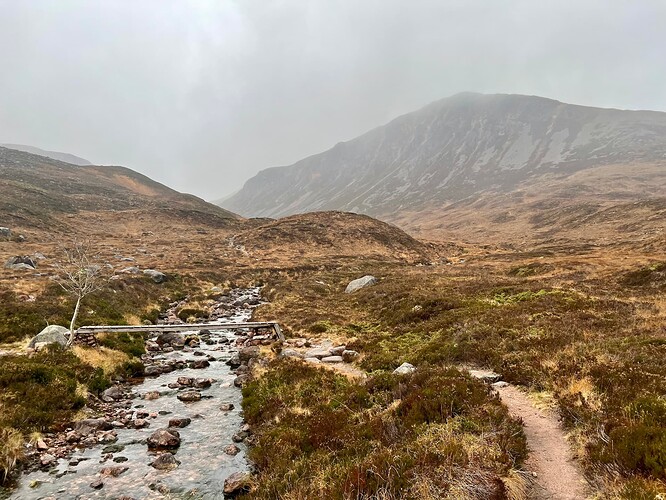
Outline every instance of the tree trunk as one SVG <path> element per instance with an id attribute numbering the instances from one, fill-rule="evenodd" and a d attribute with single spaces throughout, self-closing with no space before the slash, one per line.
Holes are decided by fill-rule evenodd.
<path id="1" fill-rule="evenodd" d="M 81 302 L 81 296 L 78 296 L 74 312 L 71 320 L 70 327 L 70 337 L 67 344 L 67 347 L 71 347 L 73 345 L 75 338 L 75 332 L 74 328 L 76 320 L 78 316 Z"/>

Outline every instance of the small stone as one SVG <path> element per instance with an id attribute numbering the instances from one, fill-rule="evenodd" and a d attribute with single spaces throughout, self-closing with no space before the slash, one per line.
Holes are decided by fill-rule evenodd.
<path id="1" fill-rule="evenodd" d="M 47 453 L 42 455 L 41 454 L 40 461 L 41 465 L 44 466 L 49 466 L 55 464 L 57 460 L 57 458 L 51 454 Z"/>
<path id="2" fill-rule="evenodd" d="M 160 393 L 157 391 L 151 391 L 144 394 L 143 394 L 142 398 L 146 400 L 155 400 L 159 398 L 160 397 Z"/>
<path id="3" fill-rule="evenodd" d="M 230 403 L 224 403 L 220 406 L 220 410 L 226 412 L 231 411 L 235 408 L 234 404 Z"/>
<path id="4" fill-rule="evenodd" d="M 304 360 L 310 363 L 319 364 L 321 364 L 321 360 L 319 358 L 313 357 L 308 357 Z"/>
<path id="5" fill-rule="evenodd" d="M 208 360 L 204 359 L 198 359 L 200 360 L 196 360 L 189 363 L 189 367 L 193 369 L 202 369 L 206 368 L 210 366 L 210 362 Z"/>
<path id="6" fill-rule="evenodd" d="M 343 346 L 338 346 L 330 349 L 330 352 L 332 356 L 341 356 L 344 351 L 346 350 L 346 346 L 342 345 Z"/>
<path id="7" fill-rule="evenodd" d="M 232 441 L 236 443 L 240 443 L 244 441 L 249 435 L 249 432 L 245 431 L 239 431 L 232 436 Z"/>
<path id="8" fill-rule="evenodd" d="M 234 386 L 241 388 L 250 380 L 250 376 L 246 374 L 245 374 L 237 376 L 234 380 Z"/>
<path id="9" fill-rule="evenodd" d="M 195 379 L 192 377 L 178 377 L 177 382 L 179 385 L 189 387 L 193 386 Z"/>
<path id="10" fill-rule="evenodd" d="M 148 420 L 140 418 L 136 419 L 132 421 L 132 426 L 137 429 L 139 429 L 147 427 L 151 424 Z"/>
<path id="11" fill-rule="evenodd" d="M 499 381 L 494 383 L 491 385 L 495 388 L 504 388 L 509 386 L 510 385 L 508 382 L 504 381 Z"/>

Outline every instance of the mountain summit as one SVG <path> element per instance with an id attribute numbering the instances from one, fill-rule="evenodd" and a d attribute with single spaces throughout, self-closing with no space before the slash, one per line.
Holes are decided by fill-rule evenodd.
<path id="1" fill-rule="evenodd" d="M 431 215 L 439 207 L 489 194 L 506 194 L 529 187 L 549 191 L 553 180 L 563 180 L 579 172 L 614 166 L 613 175 L 632 177 L 634 165 L 658 165 L 657 174 L 666 175 L 666 113 L 595 108 L 568 104 L 547 98 L 519 95 L 490 95 L 462 93 L 433 103 L 419 110 L 402 116 L 355 139 L 340 143 L 327 151 L 304 159 L 290 166 L 265 169 L 248 181 L 242 189 L 224 203 L 225 208 L 249 216 L 282 216 L 301 212 L 332 209 L 359 212 L 395 222 L 406 212 Z"/>

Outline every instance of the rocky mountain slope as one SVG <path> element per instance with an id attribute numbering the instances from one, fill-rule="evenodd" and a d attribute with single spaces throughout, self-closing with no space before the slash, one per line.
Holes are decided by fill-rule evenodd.
<path id="1" fill-rule="evenodd" d="M 238 219 L 236 215 L 191 195 L 182 194 L 127 168 L 112 166 L 80 166 L 25 152 L 0 147 L 0 225 L 11 226 L 47 226 L 60 216 L 76 214 L 85 211 L 117 211 L 136 209 L 165 210 L 196 213 L 221 220 Z"/>
<path id="2" fill-rule="evenodd" d="M 44 150 L 33 146 L 18 144 L 0 144 L 0 147 L 3 147 L 16 150 L 30 153 L 42 156 L 76 165 L 93 165 L 90 161 L 86 159 L 67 153 Z"/>
<path id="3" fill-rule="evenodd" d="M 571 207 L 590 203 L 603 211 L 616 202 L 630 202 L 660 196 L 666 186 L 666 113 L 594 108 L 567 104 L 539 97 L 515 95 L 486 95 L 466 93 L 438 101 L 320 154 L 304 159 L 291 166 L 266 169 L 247 182 L 242 190 L 224 203 L 226 208 L 247 216 L 279 216 L 315 210 L 344 210 L 372 215 L 412 230 L 437 231 L 448 234 L 457 228 L 448 226 L 447 221 L 452 217 L 466 230 L 479 217 L 496 219 L 494 229 L 502 229 L 504 222 L 515 221 L 515 213 L 538 215 L 544 202 L 551 209 Z M 558 224 L 541 227 L 526 222 L 518 231 L 557 232 Z"/>

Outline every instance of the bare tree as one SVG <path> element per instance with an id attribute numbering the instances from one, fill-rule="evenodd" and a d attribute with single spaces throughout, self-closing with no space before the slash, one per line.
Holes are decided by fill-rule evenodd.
<path id="1" fill-rule="evenodd" d="M 58 271 L 56 281 L 61 288 L 77 300 L 70 324 L 70 336 L 68 342 L 68 347 L 72 345 L 75 339 L 75 324 L 79 313 L 82 300 L 87 296 L 101 288 L 105 280 L 104 267 L 99 261 L 98 256 L 92 252 L 88 244 L 75 241 L 71 246 L 62 248 L 62 260 L 54 265 Z"/>

